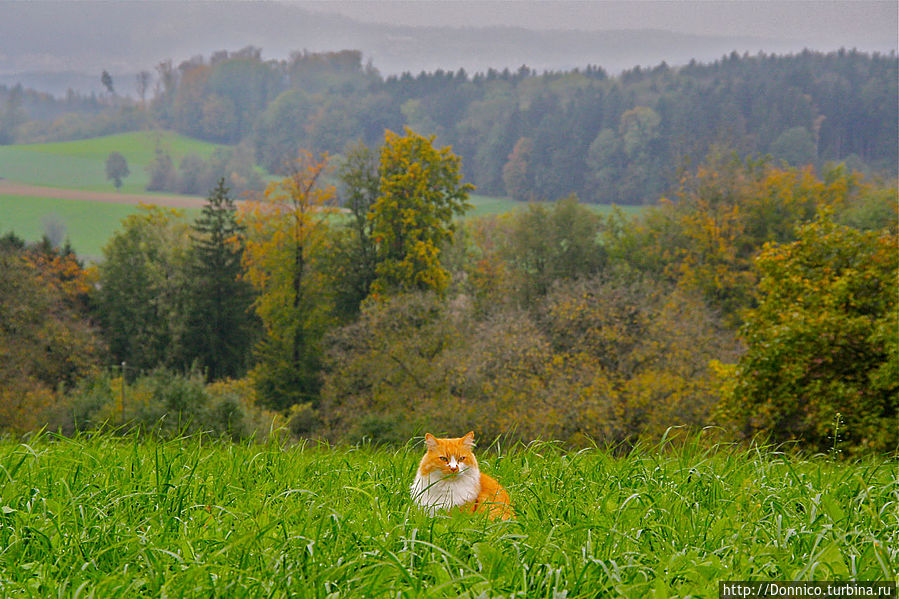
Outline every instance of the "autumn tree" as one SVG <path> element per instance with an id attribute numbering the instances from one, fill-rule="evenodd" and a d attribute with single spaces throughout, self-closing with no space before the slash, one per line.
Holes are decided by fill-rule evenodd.
<path id="1" fill-rule="evenodd" d="M 754 305 L 753 291 L 757 281 L 751 262 L 766 242 L 793 242 L 797 225 L 811 221 L 822 207 L 841 207 L 861 190 L 858 177 L 839 167 L 818 176 L 812 168 L 779 168 L 763 160 L 742 160 L 734 156 L 714 154 L 694 171 L 683 174 L 674 197 L 647 211 L 641 220 L 633 226 L 611 226 L 606 229 L 612 237 L 605 242 L 614 260 L 627 264 L 639 271 L 669 280 L 700 294 L 735 326 L 739 324 L 741 311 Z"/>
<path id="2" fill-rule="evenodd" d="M 821 451 L 838 447 L 855 453 L 863 450 L 896 451 L 899 446 L 899 347 L 897 311 L 899 261 L 895 236 L 886 230 L 863 232 L 836 223 L 826 211 L 813 222 L 799 227 L 797 241 L 767 244 L 754 263 L 759 272 L 759 306 L 749 313 L 741 333 L 748 350 L 731 373 L 732 382 L 722 411 L 747 438 L 760 433 L 776 441 L 798 441 L 804 446 Z"/>
<path id="3" fill-rule="evenodd" d="M 326 245 L 327 218 L 335 193 L 333 187 L 322 188 L 321 184 L 327 163 L 327 155 L 316 157 L 304 151 L 284 178 L 269 185 L 260 199 L 243 203 L 237 220 L 247 228 L 247 240 L 243 256 L 244 276 L 257 292 L 254 308 L 263 325 L 263 339 L 257 347 L 257 363 L 251 373 L 261 401 L 271 408 L 284 409 L 294 404 L 313 402 L 318 398 L 322 334 L 327 330 L 330 311 L 325 274 L 316 265 Z"/>
<path id="4" fill-rule="evenodd" d="M 86 299 L 94 281 L 72 253 L 53 249 L 47 242 L 30 247 L 10 234 L 0 240 L 0 429 L 29 430 L 45 424 L 46 410 L 53 407 L 59 398 L 54 394 L 61 386 L 71 385 L 99 363 L 103 355 L 102 344 L 88 316 Z"/>
<path id="5" fill-rule="evenodd" d="M 257 325 L 251 307 L 254 297 L 252 287 L 241 278 L 244 246 L 244 227 L 237 222 L 235 205 L 223 178 L 218 184 L 210 194 L 200 216 L 192 226 L 189 262 L 189 300 L 184 348 L 185 365 L 190 365 L 196 361 L 203 369 L 209 381 L 227 377 L 238 377 L 244 374 L 249 363 Z"/>
<path id="6" fill-rule="evenodd" d="M 502 176 L 506 193 L 513 198 L 520 201 L 532 201 L 536 199 L 536 195 L 534 187 L 534 179 L 531 166 L 531 159 L 534 145 L 533 138 L 522 137 L 517 141 L 502 170 Z"/>
<path id="7" fill-rule="evenodd" d="M 448 146 L 437 150 L 433 145 L 434 137 L 426 138 L 407 129 L 404 137 L 387 130 L 379 161 L 380 194 L 371 208 L 372 231 L 377 249 L 376 279 L 372 284 L 372 293 L 383 294 L 403 290 L 434 290 L 442 294 L 450 279 L 440 262 L 441 246 L 452 239 L 454 232 L 453 218 L 464 213 L 468 206 L 467 197 L 473 186 L 462 183 L 461 162 Z"/>

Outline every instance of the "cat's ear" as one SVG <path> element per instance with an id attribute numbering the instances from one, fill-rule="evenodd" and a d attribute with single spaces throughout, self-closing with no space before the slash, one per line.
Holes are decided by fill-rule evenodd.
<path id="1" fill-rule="evenodd" d="M 474 447 L 475 444 L 474 439 L 474 432 L 470 430 L 462 439 L 463 444 L 470 448 Z"/>
<path id="2" fill-rule="evenodd" d="M 433 449 L 437 444 L 437 439 L 431 433 L 426 433 L 425 438 L 425 444 L 427 449 Z"/>

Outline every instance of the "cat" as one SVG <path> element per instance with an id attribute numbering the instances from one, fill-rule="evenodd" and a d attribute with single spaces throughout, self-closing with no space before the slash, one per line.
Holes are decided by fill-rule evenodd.
<path id="1" fill-rule="evenodd" d="M 480 472 L 478 463 L 472 451 L 474 444 L 474 433 L 470 432 L 460 438 L 437 438 L 428 432 L 425 437 L 426 452 L 421 461 L 411 488 L 411 493 L 414 500 L 432 515 L 441 510 L 452 510 L 457 508 L 461 511 L 486 512 L 488 518 L 506 520 L 514 516 L 507 492 L 494 478 Z"/>

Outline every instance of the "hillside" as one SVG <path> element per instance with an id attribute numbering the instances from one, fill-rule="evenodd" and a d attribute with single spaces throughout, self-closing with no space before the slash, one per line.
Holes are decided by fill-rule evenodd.
<path id="1" fill-rule="evenodd" d="M 176 162 L 191 153 L 205 158 L 211 156 L 220 146 L 167 131 L 143 131 L 119 134 L 77 141 L 7 146 L 0 146 L 0 177 L 21 183 L 43 186 L 106 192 L 114 191 L 111 183 L 106 177 L 105 162 L 110 152 L 118 152 L 124 155 L 128 163 L 130 174 L 124 181 L 121 192 L 127 194 L 146 194 L 146 186 L 149 180 L 147 168 L 155 157 L 156 148 L 166 149 Z"/>

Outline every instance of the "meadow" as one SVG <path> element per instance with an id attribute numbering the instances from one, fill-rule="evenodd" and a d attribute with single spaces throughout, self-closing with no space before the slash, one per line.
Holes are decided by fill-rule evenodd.
<path id="1" fill-rule="evenodd" d="M 131 174 L 122 181 L 121 193 L 146 195 L 145 188 L 149 180 L 146 168 L 154 159 L 157 146 L 168 151 L 176 165 L 186 154 L 196 154 L 205 159 L 221 146 L 196 140 L 169 131 L 143 131 L 119 134 L 78 141 L 0 146 L 0 177 L 22 183 L 52 187 L 106 192 L 115 191 L 111 181 L 106 178 L 105 165 L 108 155 L 115 151 L 124 154 Z"/>
<path id="2" fill-rule="evenodd" d="M 119 151 L 126 157 L 131 173 L 124 181 L 120 191 L 123 196 L 134 195 L 149 197 L 155 195 L 144 190 L 148 180 L 146 167 L 154 158 L 157 145 L 168 150 L 176 163 L 186 154 L 193 153 L 205 158 L 212 154 L 219 146 L 195 140 L 172 132 L 160 131 L 143 131 L 70 142 L 0 146 L 0 178 L 31 185 L 107 193 L 116 191 L 105 175 L 105 161 L 110 152 Z M 93 262 L 100 259 L 103 247 L 119 227 L 122 219 L 139 211 L 138 206 L 123 197 L 122 203 L 0 194 L 0 236 L 12 231 L 27 241 L 37 241 L 52 228 L 61 232 L 79 256 Z M 506 213 L 519 210 L 526 205 L 508 198 L 498 198 L 473 194 L 470 199 L 472 206 L 467 216 L 476 217 Z M 629 215 L 638 214 L 643 207 L 625 206 L 623 212 Z M 590 206 L 600 214 L 610 213 L 612 206 Z M 187 208 L 186 214 L 191 220 L 199 214 L 199 209 Z"/>
<path id="3" fill-rule="evenodd" d="M 476 515 L 424 515 L 411 502 L 407 491 L 423 449 L 413 441 L 401 448 L 228 443 L 190 437 L 167 441 L 98 435 L 63 438 L 46 434 L 26 441 L 0 439 L 0 595 L 11 597 L 549 597 L 718 597 L 718 580 L 895 580 L 899 566 L 899 476 L 895 463 L 874 457 L 845 464 L 826 456 L 802 458 L 767 449 L 710 446 L 695 440 L 679 446 L 638 447 L 619 456 L 597 447 L 573 453 L 550 443 L 478 449 L 481 466 L 508 487 L 518 516 L 511 522 L 492 522 Z"/>
<path id="4" fill-rule="evenodd" d="M 0 194 L 0 235 L 12 232 L 27 241 L 36 241 L 54 228 L 62 233 L 63 239 L 67 239 L 80 258 L 95 262 L 102 257 L 102 248 L 119 228 L 123 219 L 140 211 L 139 206 L 134 204 L 99 202 L 83 200 L 17 196 Z M 188 208 L 182 211 L 190 218 L 195 218 L 201 210 Z"/>

